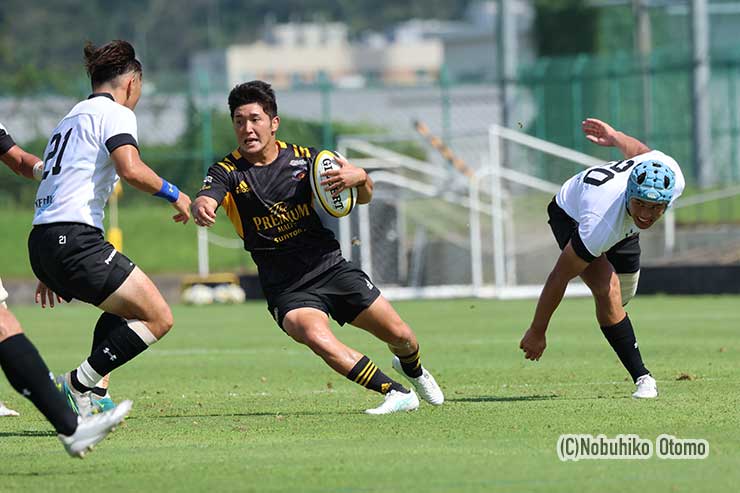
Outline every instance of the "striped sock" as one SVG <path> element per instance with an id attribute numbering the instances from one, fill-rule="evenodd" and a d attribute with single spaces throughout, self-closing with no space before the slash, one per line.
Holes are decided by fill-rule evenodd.
<path id="1" fill-rule="evenodd" d="M 412 378 L 417 378 L 422 375 L 422 366 L 420 362 L 420 353 L 419 348 L 414 352 L 405 356 L 397 355 L 400 361 L 403 370 L 406 375 Z"/>
<path id="2" fill-rule="evenodd" d="M 372 362 L 368 357 L 363 355 L 362 357 L 348 373 L 347 378 L 369 389 L 380 393 L 385 394 L 392 390 L 395 390 L 403 393 L 407 393 L 410 391 L 389 377 Z"/>

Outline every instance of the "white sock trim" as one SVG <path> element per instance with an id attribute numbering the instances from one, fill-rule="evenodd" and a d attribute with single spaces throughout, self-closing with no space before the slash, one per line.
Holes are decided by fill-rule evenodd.
<path id="1" fill-rule="evenodd" d="M 91 388 L 95 387 L 97 383 L 104 377 L 99 375 L 90 365 L 86 359 L 77 369 L 77 377 L 80 383 L 85 386 Z"/>
<path id="2" fill-rule="evenodd" d="M 139 320 L 134 319 L 130 319 L 125 321 L 130 329 L 135 332 L 144 343 L 149 346 L 157 342 L 157 338 L 155 337 L 144 323 Z"/>

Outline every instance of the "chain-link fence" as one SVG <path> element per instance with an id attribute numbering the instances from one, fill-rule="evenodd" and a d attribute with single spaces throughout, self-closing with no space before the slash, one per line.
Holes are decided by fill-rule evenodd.
<path id="1" fill-rule="evenodd" d="M 692 157 L 692 139 L 691 64 L 689 51 L 684 47 L 655 51 L 647 60 L 622 54 L 610 57 L 579 56 L 570 58 L 540 59 L 533 65 L 524 69 L 520 79 L 519 92 L 527 98 L 533 98 L 537 111 L 534 119 L 526 122 L 529 132 L 537 137 L 580 150 L 589 145 L 580 132 L 579 123 L 586 116 L 593 116 L 609 122 L 616 127 L 675 157 L 682 167 L 690 185 L 694 185 L 697 172 Z M 738 97 L 740 78 L 740 51 L 733 49 L 714 49 L 711 59 L 711 78 L 709 87 L 712 121 L 712 144 L 710 160 L 714 170 L 714 182 L 719 186 L 740 180 L 740 159 L 738 155 L 740 103 Z"/>
<path id="2" fill-rule="evenodd" d="M 690 62 L 687 50 L 677 49 L 671 52 L 656 52 L 647 62 L 626 55 L 545 59 L 521 70 L 509 127 L 573 149 L 591 152 L 606 161 L 617 157 L 613 152 L 589 145 L 580 132 L 580 121 L 586 116 L 599 117 L 675 157 L 684 169 L 689 185 L 687 197 L 694 193 L 695 172 L 691 158 Z M 459 83 L 449 81 L 412 86 L 333 87 L 323 82 L 311 87 L 276 88 L 282 123 L 278 138 L 305 145 L 336 148 L 339 136 L 360 135 L 384 149 L 454 175 L 454 166 L 473 172 L 484 167 L 489 154 L 488 127 L 500 121 L 499 89 L 496 83 Z M 194 194 L 207 166 L 236 147 L 227 110 L 227 91 L 209 87 L 205 74 L 175 83 L 146 79 L 144 95 L 137 109 L 142 158 L 156 170 Z M 375 263 L 390 262 L 381 277 L 391 283 L 425 283 L 437 276 L 450 280 L 471 281 L 472 272 L 468 261 L 462 263 L 461 239 L 467 234 L 462 225 L 461 196 L 432 200 L 421 192 L 386 181 L 377 187 L 376 201 L 368 210 L 373 225 L 402 220 L 405 234 L 384 233 L 387 242 L 406 241 L 412 254 L 389 258 L 380 246 L 374 249 Z M 712 54 L 712 160 L 721 190 L 740 181 L 740 104 L 738 97 L 740 70 L 740 50 L 715 50 Z M 50 94 L 16 97 L 11 94 L 0 97 L 0 118 L 17 141 L 41 155 L 48 133 L 70 107 L 86 95 L 81 89 L 77 96 Z M 740 203 L 732 195 L 676 212 L 679 223 L 737 223 Z M 558 185 L 578 170 L 572 163 L 555 166 L 542 153 L 515 153 L 517 169 Z M 33 202 L 33 185 L 13 176 L 0 183 L 0 205 L 6 207 Z M 402 214 L 384 209 L 384 205 L 403 195 L 407 210 Z M 541 208 L 536 203 L 512 201 L 510 207 L 527 211 Z M 430 181 L 432 186 L 450 186 L 448 176 Z M 528 221 L 515 220 L 515 228 L 535 229 Z M 524 239 L 515 243 L 533 248 L 539 241 Z M 140 198 L 130 193 L 122 204 L 123 208 Z M 516 276 L 528 281 L 529 276 L 517 266 Z M 485 219 L 481 221 L 484 229 L 492 222 Z M 483 250 L 493 247 L 487 243 L 479 246 Z M 527 260 L 516 265 L 531 265 Z M 488 186 L 481 180 L 482 191 Z M 430 261 L 436 268 L 425 267 Z"/>

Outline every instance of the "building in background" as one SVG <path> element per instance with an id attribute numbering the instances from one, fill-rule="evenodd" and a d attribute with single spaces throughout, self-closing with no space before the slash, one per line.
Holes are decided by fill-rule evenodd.
<path id="1" fill-rule="evenodd" d="M 268 25 L 260 41 L 246 45 L 232 45 L 225 49 L 196 53 L 191 60 L 191 75 L 194 82 L 203 83 L 201 74 L 205 72 L 211 74 L 210 86 L 219 89 L 252 79 L 269 80 L 275 87 L 283 88 L 315 84 L 324 80 L 338 86 L 364 86 L 367 82 L 400 83 L 416 83 L 418 77 L 436 79 L 443 61 L 440 39 L 406 39 L 401 42 L 395 42 L 382 35 L 369 35 L 358 41 L 350 41 L 346 24 L 338 22 L 328 23 L 292 23 Z"/>
<path id="2" fill-rule="evenodd" d="M 415 85 L 438 81 L 444 66 L 452 80 L 484 82 L 494 82 L 497 73 L 496 52 L 497 1 L 483 1 L 471 3 L 464 19 L 460 21 L 445 21 L 413 19 L 399 24 L 385 32 L 366 33 L 356 40 L 351 40 L 346 24 L 339 22 L 275 23 L 267 19 L 261 41 L 245 45 L 232 45 L 225 49 L 196 53 L 191 60 L 191 74 L 193 81 L 202 84 L 202 72 L 210 73 L 209 87 L 223 89 L 247 80 L 265 79 L 282 89 L 327 81 L 339 87 L 360 87 L 374 83 Z M 529 0 L 516 0 L 514 4 L 521 61 L 534 59 L 533 37 L 534 10 Z"/>

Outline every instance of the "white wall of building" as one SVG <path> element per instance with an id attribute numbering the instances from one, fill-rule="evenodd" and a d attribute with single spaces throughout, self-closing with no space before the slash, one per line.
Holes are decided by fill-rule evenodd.
<path id="1" fill-rule="evenodd" d="M 268 79 L 277 86 L 289 85 L 297 80 L 308 82 L 316 81 L 321 72 L 325 73 L 331 80 L 336 81 L 355 73 L 372 74 L 387 82 L 400 82 L 408 80 L 419 72 L 437 74 L 442 64 L 444 54 L 442 42 L 434 38 L 398 44 L 392 43 L 382 47 L 346 43 L 287 45 L 273 45 L 262 42 L 249 45 L 233 45 L 226 50 L 225 63 L 229 87 L 247 80 L 258 78 Z"/>

